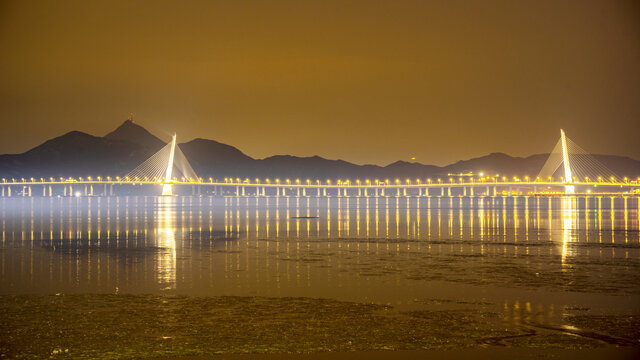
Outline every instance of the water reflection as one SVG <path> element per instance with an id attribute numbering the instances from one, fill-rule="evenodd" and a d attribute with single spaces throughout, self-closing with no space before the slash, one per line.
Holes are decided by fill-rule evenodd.
<path id="1" fill-rule="evenodd" d="M 634 197 L 520 197 L 418 197 L 228 197 L 16 198 L 0 200 L 2 243 L 0 250 L 0 288 L 3 293 L 113 292 L 155 293 L 170 292 L 201 295 L 313 296 L 414 306 L 419 298 L 492 298 L 497 303 L 527 301 L 559 306 L 536 292 L 561 292 L 566 301 L 602 301 L 601 296 L 580 298 L 573 293 L 640 294 L 640 236 L 638 230 L 638 198 Z M 606 301 L 632 301 L 631 297 Z"/>
<path id="2" fill-rule="evenodd" d="M 156 213 L 157 225 L 156 232 L 158 248 L 157 255 L 157 273 L 159 284 L 167 285 L 162 289 L 175 289 L 176 283 L 176 250 L 175 227 L 175 198 L 171 197 L 158 197 L 157 215 Z"/>

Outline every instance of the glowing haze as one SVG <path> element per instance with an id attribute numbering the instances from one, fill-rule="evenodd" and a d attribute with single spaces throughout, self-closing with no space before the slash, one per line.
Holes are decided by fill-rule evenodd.
<path id="1" fill-rule="evenodd" d="M 561 127 L 590 152 L 640 157 L 637 136 L 640 130 L 640 8 L 636 1 L 462 1 L 201 1 L 48 1 L 0 1 L 0 153 L 20 153 L 50 138 L 74 129 L 102 136 L 122 122 L 133 111 L 137 122 L 168 141 L 175 130 L 181 142 L 199 136 L 234 145 L 255 158 L 284 153 L 301 156 L 319 155 L 328 158 L 383 165 L 399 159 L 440 165 L 497 151 L 519 156 L 551 151 Z"/>

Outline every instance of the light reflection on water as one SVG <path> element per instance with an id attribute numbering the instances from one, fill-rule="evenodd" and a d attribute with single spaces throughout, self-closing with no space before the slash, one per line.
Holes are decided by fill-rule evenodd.
<path id="1" fill-rule="evenodd" d="M 176 293 L 192 295 L 248 295 L 329 297 L 343 300 L 366 301 L 410 307 L 437 299 L 482 299 L 502 304 L 511 313 L 519 313 L 521 304 L 550 307 L 576 303 L 605 308 L 613 304 L 625 310 L 638 310 L 640 244 L 637 197 L 556 197 L 400 198 L 230 197 L 145 197 L 17 198 L 0 200 L 2 235 L 0 285 L 1 293 Z"/>

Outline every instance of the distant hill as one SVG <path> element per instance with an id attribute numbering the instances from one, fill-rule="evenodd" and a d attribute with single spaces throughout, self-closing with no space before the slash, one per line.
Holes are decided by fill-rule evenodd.
<path id="1" fill-rule="evenodd" d="M 105 140 L 119 141 L 133 143 L 140 145 L 149 150 L 155 152 L 162 148 L 162 147 L 167 144 L 155 136 L 142 127 L 127 119 L 125 122 L 113 131 L 104 136 Z"/>
<path id="2" fill-rule="evenodd" d="M 549 154 L 539 154 L 526 157 L 513 157 L 503 153 L 494 153 L 481 157 L 460 161 L 443 167 L 400 161 L 384 166 L 355 164 L 341 160 L 329 160 L 318 156 L 304 157 L 277 155 L 261 159 L 254 159 L 233 146 L 210 140 L 198 138 L 178 145 L 200 177 L 220 179 L 227 177 L 253 178 L 312 179 L 365 179 L 446 178 L 448 174 L 469 173 L 499 174 L 503 176 L 536 176 Z M 139 125 L 128 120 L 103 138 L 76 131 L 54 138 L 22 154 L 0 155 L 0 178 L 79 176 L 121 176 L 133 169 L 164 146 L 164 142 Z M 634 178 L 640 176 L 640 161 L 626 157 L 609 155 L 594 155 L 597 159 L 619 175 Z"/>
<path id="3" fill-rule="evenodd" d="M 0 155 L 0 177 L 7 178 L 49 177 L 106 176 L 122 175 L 135 167 L 159 150 L 164 144 L 161 140 L 150 134 L 143 128 L 127 120 L 121 126 L 103 138 L 77 131 L 73 131 L 49 140 L 38 146 L 22 154 L 14 154 Z"/>

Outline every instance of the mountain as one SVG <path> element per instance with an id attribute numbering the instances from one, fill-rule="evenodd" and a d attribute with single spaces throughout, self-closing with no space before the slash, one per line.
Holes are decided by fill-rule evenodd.
<path id="1" fill-rule="evenodd" d="M 526 157 L 513 157 L 503 153 L 494 153 L 480 157 L 461 161 L 442 167 L 402 161 L 398 161 L 386 166 L 354 164 L 343 160 L 329 160 L 318 156 L 302 157 L 287 155 L 277 155 L 261 159 L 254 159 L 235 147 L 212 140 L 198 138 L 178 145 L 200 177 L 222 179 L 226 177 L 298 179 L 303 180 L 371 179 L 390 180 L 410 178 L 446 178 L 450 175 L 469 172 L 505 176 L 536 176 L 542 167 L 549 155 L 539 154 Z M 113 131 L 102 137 L 74 131 L 52 139 L 22 154 L 0 155 L 0 178 L 115 176 L 122 176 L 142 163 L 166 144 L 141 126 L 127 120 Z M 634 178 L 640 176 L 640 161 L 626 157 L 609 155 L 595 155 L 593 156 L 619 175 Z"/>
<path id="2" fill-rule="evenodd" d="M 119 128 L 103 137 L 99 137 L 77 131 L 72 131 L 61 136 L 49 140 L 22 154 L 12 154 L 0 155 L 0 177 L 5 178 L 51 177 L 106 176 L 122 175 L 132 169 L 152 155 L 165 145 L 162 141 L 149 133 L 143 128 L 126 120 Z"/>
<path id="3" fill-rule="evenodd" d="M 105 140 L 119 141 L 138 144 L 151 151 L 157 151 L 167 144 L 155 136 L 142 127 L 127 119 L 125 122 L 113 131 L 104 136 Z"/>

